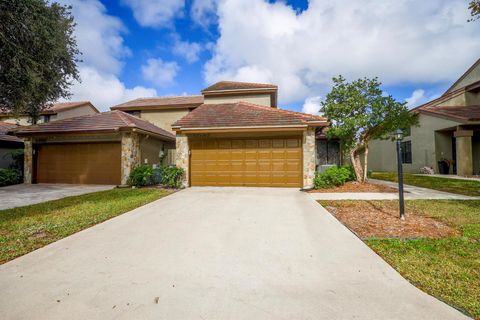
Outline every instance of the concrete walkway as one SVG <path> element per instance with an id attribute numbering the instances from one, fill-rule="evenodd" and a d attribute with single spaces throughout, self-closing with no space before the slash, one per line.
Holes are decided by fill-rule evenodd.
<path id="1" fill-rule="evenodd" d="M 293 189 L 253 188 L 189 188 L 88 229 L 0 266 L 0 307 L 1 319 L 325 319 L 469 319 L 461 313 L 411 285 L 354 235 L 306 194 Z"/>
<path id="2" fill-rule="evenodd" d="M 19 184 L 5 187 L 0 187 L 0 210 L 29 205 L 62 198 L 70 196 L 74 196 L 94 192 L 116 188 L 115 186 L 105 185 L 85 185 L 63 184 Z"/>
<path id="3" fill-rule="evenodd" d="M 469 196 L 445 192 L 424 188 L 408 185 L 404 185 L 404 196 L 405 200 L 433 199 L 434 200 L 448 199 L 452 200 L 480 200 L 480 197 Z M 315 200 L 394 200 L 398 199 L 398 193 L 388 193 L 360 192 L 356 193 L 347 192 L 343 193 L 308 193 Z M 398 188 L 398 183 L 394 182 L 373 179 L 369 179 L 370 184 L 371 183 L 381 184 L 395 188 Z"/>

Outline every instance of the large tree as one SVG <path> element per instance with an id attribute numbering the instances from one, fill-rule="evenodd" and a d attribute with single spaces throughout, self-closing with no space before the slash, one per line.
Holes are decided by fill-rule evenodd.
<path id="1" fill-rule="evenodd" d="M 35 124 L 41 112 L 57 99 L 70 97 L 69 87 L 74 80 L 79 80 L 77 65 L 79 52 L 73 34 L 75 25 L 70 7 L 42 0 L 0 0 L 0 107 L 2 111 L 18 115 L 27 114 Z"/>
<path id="2" fill-rule="evenodd" d="M 480 16 L 480 0 L 471 0 L 469 4 L 469 7 L 472 18 L 469 20 L 472 21 L 478 19 Z"/>
<path id="3" fill-rule="evenodd" d="M 381 84 L 377 78 L 371 79 L 364 78 L 349 82 L 340 76 L 333 78 L 334 85 L 331 91 L 321 103 L 323 115 L 331 120 L 332 124 L 326 133 L 329 138 L 335 137 L 340 139 L 344 153 L 349 155 L 357 177 L 357 181 L 364 183 L 367 179 L 368 157 L 368 144 L 373 139 L 388 139 L 397 128 L 407 128 L 416 123 L 416 118 L 408 109 L 405 103 L 396 101 L 392 96 L 384 94 L 380 88 Z M 363 151 L 364 163 L 363 169 L 360 160 L 360 155 Z"/>

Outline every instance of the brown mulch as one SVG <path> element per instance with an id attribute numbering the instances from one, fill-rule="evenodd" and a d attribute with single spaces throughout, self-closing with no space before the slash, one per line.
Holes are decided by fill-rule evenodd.
<path id="1" fill-rule="evenodd" d="M 415 214 L 407 211 L 405 221 L 400 220 L 398 210 L 388 206 L 381 207 L 370 201 L 331 201 L 324 207 L 340 221 L 361 238 L 403 238 L 407 239 L 418 238 L 432 238 L 436 239 L 456 235 L 458 231 L 441 222 L 431 218 Z"/>
<path id="2" fill-rule="evenodd" d="M 333 193 L 338 192 L 336 193 L 353 192 L 384 192 L 389 193 L 398 192 L 398 190 L 394 188 L 385 185 L 368 183 L 348 182 L 346 184 L 337 187 L 325 189 L 316 189 L 308 191 L 311 193 Z"/>

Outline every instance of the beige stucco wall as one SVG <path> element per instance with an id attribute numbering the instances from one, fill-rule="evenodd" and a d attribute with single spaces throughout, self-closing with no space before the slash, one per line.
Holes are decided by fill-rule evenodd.
<path id="1" fill-rule="evenodd" d="M 51 121 L 64 119 L 79 116 L 94 114 L 98 113 L 88 105 L 84 105 L 86 106 L 77 107 L 72 109 L 62 111 L 57 114 L 56 117 L 54 116 L 51 117 Z"/>
<path id="2" fill-rule="evenodd" d="M 168 110 L 158 110 L 146 111 L 142 110 L 140 114 L 140 118 L 144 120 L 148 121 L 163 129 L 168 131 L 173 132 L 171 125 L 175 122 L 183 117 L 189 113 L 188 109 L 172 109 Z"/>
<path id="3" fill-rule="evenodd" d="M 28 117 L 21 116 L 23 117 L 14 118 L 16 117 L 2 117 L 0 120 L 1 121 L 8 123 L 21 125 L 24 126 L 32 124 L 28 122 Z"/>
<path id="4" fill-rule="evenodd" d="M 467 101 L 466 100 L 466 95 L 467 94 L 463 93 L 449 99 L 444 101 L 444 102 L 438 104 L 438 106 L 462 106 L 466 105 Z"/>
<path id="5" fill-rule="evenodd" d="M 222 96 L 205 96 L 204 104 L 231 103 L 242 101 L 267 106 L 271 106 L 271 98 L 269 94 L 257 94 L 253 95 L 234 95 L 226 96 L 228 95 Z"/>
<path id="6" fill-rule="evenodd" d="M 459 123 L 446 119 L 420 114 L 419 117 L 419 126 L 413 126 L 411 129 L 411 136 L 405 137 L 403 141 L 411 141 L 412 145 L 412 164 L 404 164 L 403 168 L 405 172 L 417 173 L 421 167 L 428 166 L 433 167 L 436 172 L 438 169 L 437 162 L 442 156 L 451 159 L 451 148 L 452 144 L 451 139 L 445 134 L 437 132 L 437 130 L 456 127 Z M 370 142 L 369 157 L 368 156 L 369 166 L 368 170 L 375 171 L 397 171 L 396 152 L 396 147 L 395 142 L 388 140 L 375 140 Z"/>
<path id="7" fill-rule="evenodd" d="M 461 88 L 465 86 L 473 83 L 480 80 L 480 64 L 478 64 L 475 68 L 468 73 L 462 80 L 453 87 L 451 91 Z"/>

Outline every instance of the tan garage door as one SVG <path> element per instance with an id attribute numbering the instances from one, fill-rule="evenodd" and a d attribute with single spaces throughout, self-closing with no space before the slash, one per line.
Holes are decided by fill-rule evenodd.
<path id="1" fill-rule="evenodd" d="M 115 143 L 77 143 L 40 145 L 38 149 L 37 164 L 37 177 L 36 182 L 41 183 L 61 183 L 84 184 L 120 184 L 121 146 L 119 142 Z"/>
<path id="2" fill-rule="evenodd" d="M 302 187 L 302 146 L 300 137 L 290 137 L 292 138 L 259 139 L 214 139 L 190 140 L 191 156 L 191 186 L 264 186 L 287 187 Z"/>

